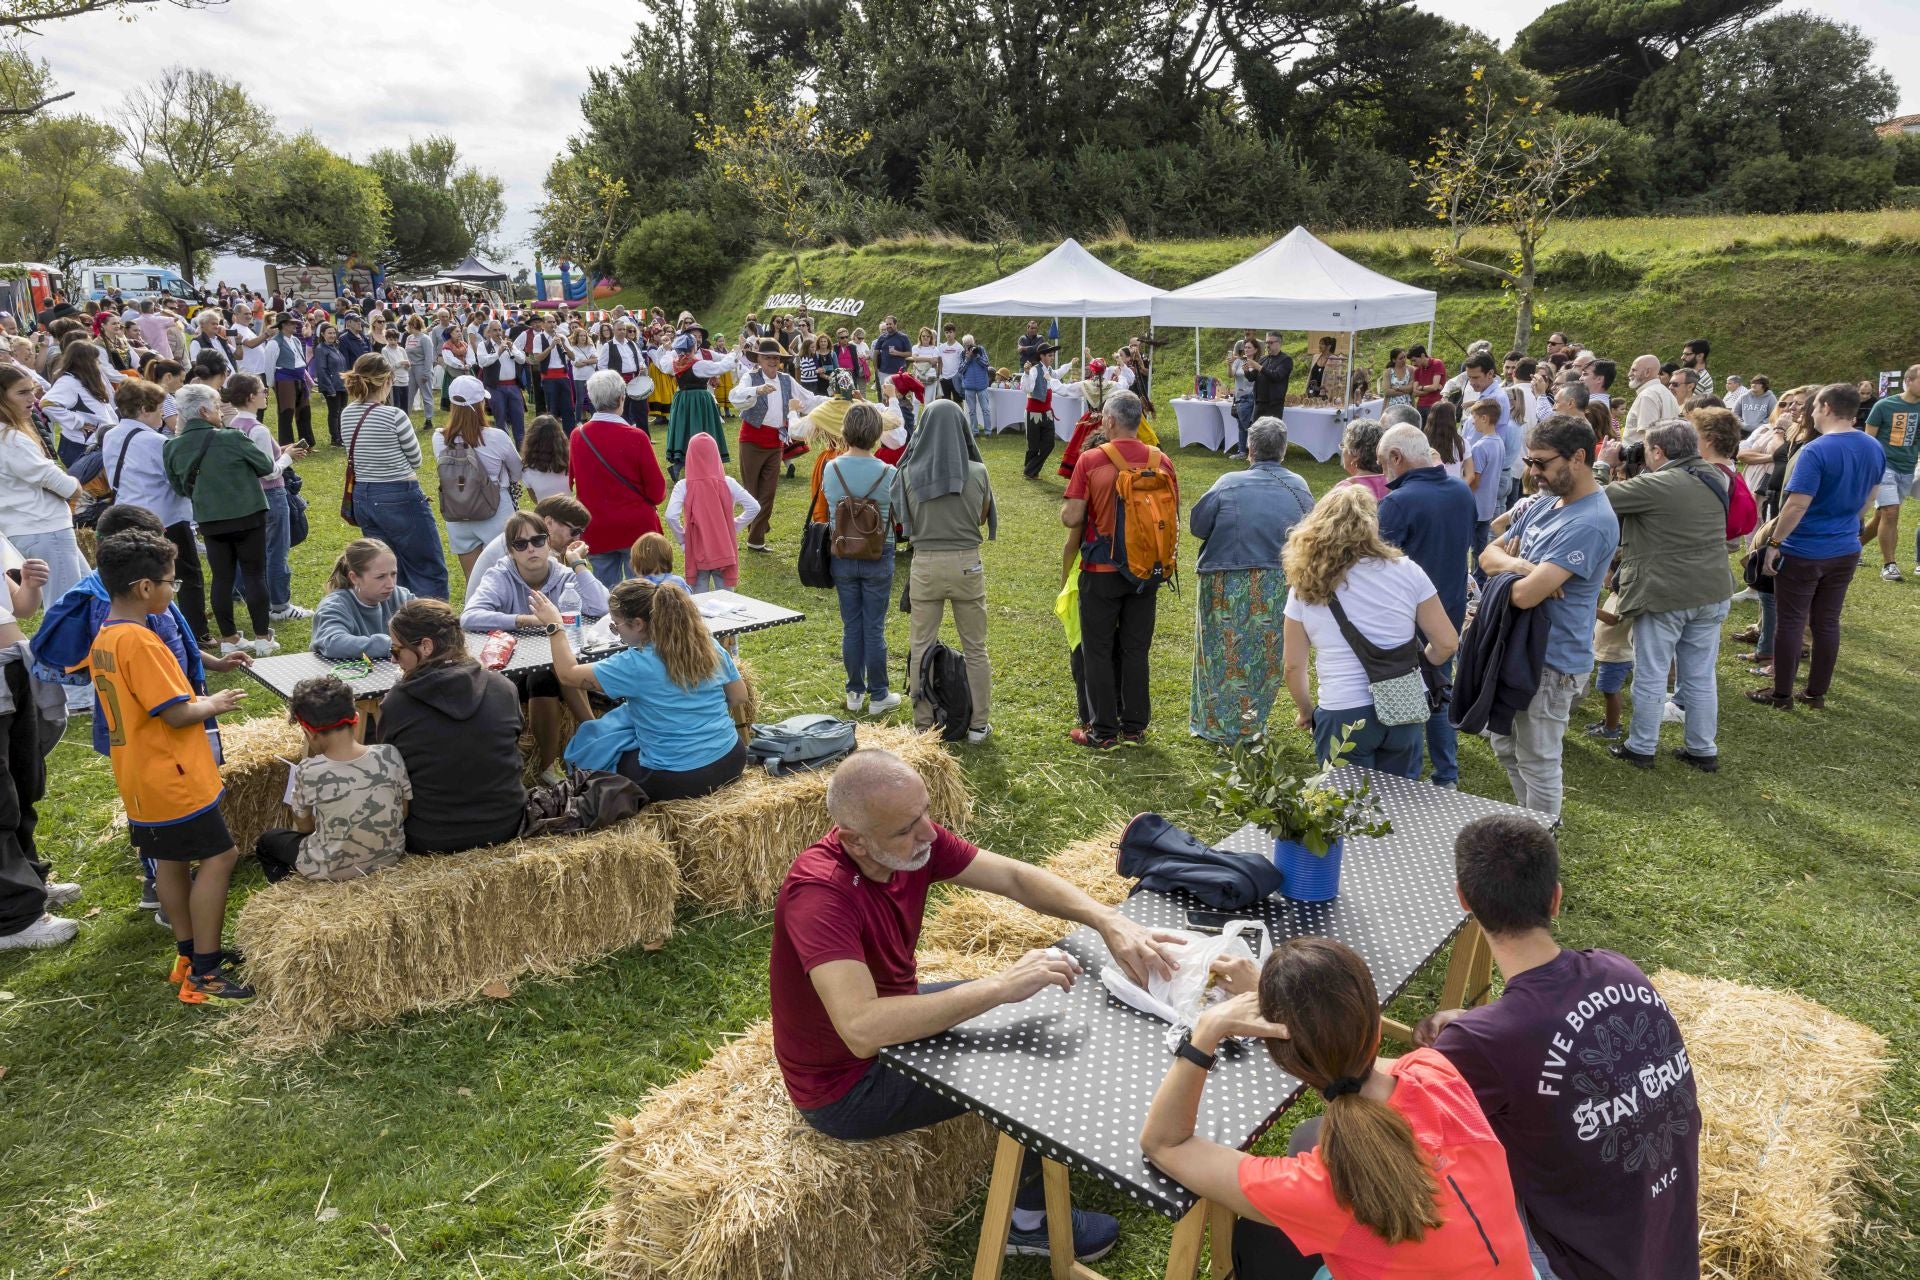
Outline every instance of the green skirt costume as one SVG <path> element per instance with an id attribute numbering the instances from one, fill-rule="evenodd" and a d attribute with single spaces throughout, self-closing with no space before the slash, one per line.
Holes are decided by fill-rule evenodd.
<path id="1" fill-rule="evenodd" d="M 688 446 L 693 435 L 703 432 L 715 438 L 723 463 L 731 458 L 716 399 L 708 388 L 682 388 L 674 395 L 669 411 L 666 451 L 666 459 L 670 466 L 684 466 Z"/>

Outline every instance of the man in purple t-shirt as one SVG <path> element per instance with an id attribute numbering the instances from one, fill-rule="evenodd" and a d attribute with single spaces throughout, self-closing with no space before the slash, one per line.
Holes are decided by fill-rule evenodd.
<path id="1" fill-rule="evenodd" d="M 1415 1040 L 1444 1054 L 1469 1082 L 1504 1147 L 1542 1280 L 1698 1280 L 1698 1149 L 1701 1123 L 1694 1078 L 1680 1032 L 1665 1003 L 1636 964 L 1615 952 L 1562 950 L 1549 931 L 1561 905 L 1557 845 L 1549 830 L 1529 818 L 1502 815 L 1475 820 L 1455 841 L 1459 899 L 1483 929 L 1506 984 L 1502 996 L 1489 1006 L 1433 1014 L 1415 1029 Z"/>

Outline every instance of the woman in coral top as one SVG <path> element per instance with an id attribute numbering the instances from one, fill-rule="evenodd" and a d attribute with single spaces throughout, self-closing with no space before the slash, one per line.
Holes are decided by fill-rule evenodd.
<path id="1" fill-rule="evenodd" d="M 1233 995 L 1201 1016 L 1153 1100 L 1140 1142 L 1157 1167 L 1197 1194 L 1239 1214 L 1233 1245 L 1235 1275 L 1242 1280 L 1414 1280 L 1531 1280 L 1533 1273 L 1505 1157 L 1469 1086 L 1444 1057 L 1426 1048 L 1395 1059 L 1377 1058 L 1382 1028 L 1376 990 L 1364 960 L 1340 942 L 1302 937 L 1279 945 L 1258 974 L 1250 962 L 1216 964 L 1219 984 Z M 1258 1036 L 1279 1068 L 1317 1090 L 1326 1101 L 1324 1117 L 1301 1124 L 1285 1157 L 1257 1157 L 1195 1136 L 1195 1119 L 1212 1057 L 1227 1037 Z"/>

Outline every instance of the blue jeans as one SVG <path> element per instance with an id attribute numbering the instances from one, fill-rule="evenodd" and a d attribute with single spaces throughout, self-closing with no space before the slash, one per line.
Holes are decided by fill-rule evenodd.
<path id="1" fill-rule="evenodd" d="M 1771 591 L 1759 593 L 1760 613 L 1760 633 L 1754 651 L 1759 658 L 1768 660 L 1772 659 L 1777 622 L 1775 595 Z"/>
<path id="2" fill-rule="evenodd" d="M 357 482 L 354 493 L 353 510 L 364 536 L 386 542 L 398 560 L 398 581 L 417 596 L 447 600 L 449 596 L 447 567 L 439 528 L 425 494 L 416 480 Z"/>
<path id="3" fill-rule="evenodd" d="M 494 426 L 510 432 L 517 447 L 523 442 L 525 415 L 525 402 L 520 388 L 515 385 L 505 384 L 491 389 L 490 394 Z"/>
<path id="4" fill-rule="evenodd" d="M 1424 729 L 1425 749 L 1433 764 L 1431 780 L 1435 785 L 1454 784 L 1458 779 L 1457 732 L 1449 721 L 1447 708 L 1443 707 L 1440 711 L 1432 714 L 1427 721 Z M 1451 681 L 1455 660 L 1450 658 L 1442 669 L 1444 677 Z M 1418 779 L 1420 767 L 1417 757 L 1412 777 Z"/>
<path id="5" fill-rule="evenodd" d="M 1473 534 L 1473 544 L 1471 574 L 1475 581 L 1484 586 L 1487 576 L 1480 566 L 1479 561 L 1480 554 L 1492 539 L 1491 520 L 1485 521 L 1476 519 Z"/>
<path id="6" fill-rule="evenodd" d="M 589 554 L 589 559 L 596 579 L 601 585 L 610 589 L 631 576 L 629 549 Z"/>
<path id="7" fill-rule="evenodd" d="M 266 515 L 266 549 L 265 572 L 267 597 L 271 609 L 283 609 L 291 603 L 290 538 L 290 513 L 289 498 L 283 486 L 263 490 L 268 503 Z M 235 598 L 240 600 L 247 573 L 243 568 L 236 583 Z"/>
<path id="8" fill-rule="evenodd" d="M 1236 454 L 1245 452 L 1251 425 L 1256 420 L 1255 403 L 1252 395 L 1235 398 L 1233 407 L 1240 434 L 1237 446 L 1230 447 L 1227 452 Z"/>
<path id="9" fill-rule="evenodd" d="M 965 389 L 964 395 L 967 420 L 975 434 L 989 434 L 992 429 L 991 413 L 986 389 Z"/>
<path id="10" fill-rule="evenodd" d="M 1685 707 L 1685 749 L 1692 755 L 1707 757 L 1717 755 L 1717 688 L 1716 663 L 1721 630 L 1730 608 L 1728 600 L 1709 605 L 1638 615 L 1633 622 L 1634 664 L 1632 711 L 1626 742 L 1627 749 L 1645 755 L 1657 754 L 1662 714 L 1666 700 L 1666 678 L 1670 666 L 1677 668 L 1679 701 Z"/>
<path id="11" fill-rule="evenodd" d="M 1388 727 L 1374 721 L 1374 707 L 1369 706 L 1340 710 L 1315 709 L 1313 732 L 1317 760 L 1324 764 L 1343 726 L 1351 726 L 1352 749 L 1342 763 L 1372 768 L 1411 779 L 1418 779 L 1424 722 Z"/>
<path id="12" fill-rule="evenodd" d="M 884 629 L 892 602 L 891 587 L 895 556 L 890 543 L 880 558 L 873 560 L 858 560 L 833 557 L 831 563 L 843 627 L 842 652 L 847 675 L 847 693 L 865 693 L 877 701 L 888 694 L 887 656 Z"/>

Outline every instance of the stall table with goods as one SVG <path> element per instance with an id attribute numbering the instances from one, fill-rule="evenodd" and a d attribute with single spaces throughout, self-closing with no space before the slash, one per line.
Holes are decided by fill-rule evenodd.
<path id="1" fill-rule="evenodd" d="M 987 393 L 991 431 L 996 434 L 1005 431 L 1024 430 L 1026 393 L 1018 388 L 990 388 Z M 1078 393 L 1056 387 L 1053 394 L 1052 409 L 1057 431 L 1063 439 L 1071 435 L 1074 426 L 1084 411 L 1084 398 Z"/>
<path id="2" fill-rule="evenodd" d="M 880 1059 L 984 1117 L 1000 1132 L 973 1275 L 978 1280 L 998 1278 L 1024 1148 L 1042 1154 L 1049 1223 L 1070 1223 L 1066 1169 L 1088 1173 L 1176 1223 L 1166 1274 L 1169 1280 L 1193 1280 L 1209 1225 L 1214 1235 L 1213 1276 L 1228 1274 L 1232 1212 L 1205 1202 L 1148 1164 L 1137 1143 L 1147 1109 L 1171 1062 L 1169 1023 L 1120 1002 L 1100 978 L 1110 956 L 1096 931 L 1082 927 L 1056 945 L 1076 958 L 1086 972 L 1069 993 L 1052 987 L 1020 1003 L 995 1009 L 934 1037 L 881 1050 Z M 1294 937 L 1323 936 L 1344 942 L 1367 960 L 1384 1003 L 1399 995 L 1450 940 L 1455 943 L 1439 1001 L 1442 1008 L 1483 1002 L 1490 986 L 1491 952 L 1455 897 L 1453 845 L 1460 828 L 1483 815 L 1517 813 L 1547 823 L 1545 814 L 1349 766 L 1332 772 L 1328 784 L 1345 789 L 1368 781 L 1393 827 L 1388 835 L 1347 839 L 1336 898 L 1306 903 L 1277 894 L 1235 914 L 1257 923 L 1275 945 Z M 1281 1072 L 1256 1042 L 1226 1045 L 1204 1095 L 1196 1129 L 1200 1137 L 1248 1150 L 1304 1091 L 1301 1082 Z M 1129 918 L 1152 929 L 1187 929 L 1200 902 L 1187 895 L 1138 890 L 1119 908 Z M 1275 841 L 1257 827 L 1247 825 L 1215 847 L 1255 858 L 1275 858 Z M 1096 1278 L 1098 1274 L 1076 1263 L 1053 1274 Z M 1407 1040 L 1408 1027 L 1387 1019 L 1386 1033 Z M 1071 1259 L 1071 1248 L 1056 1240 L 1055 1259 Z"/>
<path id="3" fill-rule="evenodd" d="M 357 700 L 378 697 L 399 682 L 401 670 L 392 660 L 331 661 L 309 651 L 263 657 L 242 670 L 285 700 L 300 680 L 332 674 L 349 684 Z M 706 626 L 719 640 L 804 620 L 804 613 L 728 591 L 715 591 L 692 596 Z M 545 670 L 553 665 L 550 642 L 543 630 L 529 629 L 507 633 L 514 641 L 510 656 L 499 670 L 508 675 Z M 575 654 L 591 660 L 622 648 L 604 617 L 584 626 Z M 483 664 L 490 634 L 467 632 L 465 638 L 470 653 Z"/>

